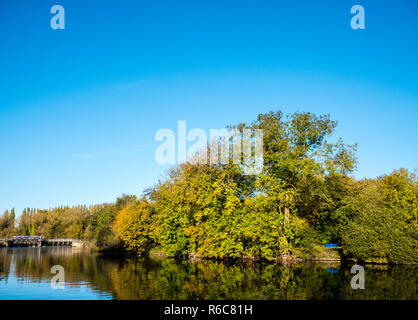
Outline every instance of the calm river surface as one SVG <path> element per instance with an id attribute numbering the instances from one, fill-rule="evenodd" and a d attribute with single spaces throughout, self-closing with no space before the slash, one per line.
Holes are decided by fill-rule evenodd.
<path id="1" fill-rule="evenodd" d="M 260 263 L 230 263 L 207 261 L 188 262 L 171 259 L 117 258 L 104 257 L 86 250 L 64 248 L 0 248 L 0 300 L 9 299 L 185 299 L 367 299 L 418 299 L 417 290 L 417 267 L 409 266 L 365 266 L 365 290 L 353 290 L 350 285 L 351 278 L 350 267 L 328 264 L 297 264 L 287 267 L 276 264 Z M 55 265 L 61 265 L 65 272 L 64 289 L 54 289 L 50 286 L 53 275 L 50 268 Z"/>

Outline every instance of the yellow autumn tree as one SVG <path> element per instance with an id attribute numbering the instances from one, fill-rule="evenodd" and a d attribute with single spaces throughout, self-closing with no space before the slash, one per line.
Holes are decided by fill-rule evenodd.
<path id="1" fill-rule="evenodd" d="M 133 250 L 139 253 L 144 253 L 150 251 L 153 241 L 153 227 L 152 223 L 153 207 L 145 198 L 132 203 L 120 211 L 116 217 L 115 224 L 117 234 L 128 250 Z"/>

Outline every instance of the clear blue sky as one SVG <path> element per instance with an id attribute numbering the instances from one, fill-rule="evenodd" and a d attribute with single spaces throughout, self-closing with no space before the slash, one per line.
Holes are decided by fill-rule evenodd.
<path id="1" fill-rule="evenodd" d="M 360 1 L 354 0 L 258 1 L 130 1 L 2 0 L 0 7 L 0 212 L 15 207 L 19 214 L 24 207 L 46 208 L 50 206 L 111 202 L 122 193 L 139 194 L 163 176 L 165 169 L 154 161 L 154 152 L 159 143 L 154 141 L 155 132 L 163 127 L 176 130 L 177 120 L 186 120 L 188 128 L 222 128 L 229 124 L 252 120 L 259 113 L 280 109 L 285 112 L 310 111 L 318 114 L 329 113 L 339 124 L 335 137 L 342 136 L 347 143 L 359 142 L 356 178 L 375 177 L 401 167 L 413 170 L 418 167 L 417 129 L 418 123 L 418 1 Z M 350 29 L 350 7 L 362 3 L 366 12 L 366 30 Z M 65 7 L 65 30 L 51 30 L 50 25 L 50 7 L 59 3 Z"/>

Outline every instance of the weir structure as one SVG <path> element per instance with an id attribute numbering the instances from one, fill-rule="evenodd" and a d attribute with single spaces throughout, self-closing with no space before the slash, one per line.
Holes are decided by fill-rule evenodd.
<path id="1" fill-rule="evenodd" d="M 0 238 L 0 247 L 51 247 L 64 246 L 81 247 L 83 246 L 83 242 L 79 240 L 73 239 L 62 238 L 56 239 L 44 239 L 40 236 L 15 236 L 11 238 Z"/>

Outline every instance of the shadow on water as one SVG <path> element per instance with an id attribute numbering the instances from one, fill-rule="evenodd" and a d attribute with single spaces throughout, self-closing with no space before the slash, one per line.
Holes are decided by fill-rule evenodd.
<path id="1" fill-rule="evenodd" d="M 365 290 L 352 290 L 350 283 L 351 279 L 350 266 L 346 266 L 306 263 L 287 266 L 266 263 L 238 262 L 231 263 L 204 260 L 192 261 L 177 261 L 172 259 L 150 258 L 120 258 L 102 256 L 82 249 L 64 248 L 28 248 L 0 249 L 0 289 L 14 290 L 14 286 L 9 289 L 7 279 L 12 276 L 24 285 L 50 281 L 53 276 L 50 272 L 53 265 L 60 265 L 64 266 L 66 287 L 77 288 L 85 285 L 93 290 L 104 294 L 115 299 L 278 299 L 282 300 L 303 299 L 417 299 L 417 266 L 365 266 Z M 33 286 L 33 296 L 37 295 L 36 286 Z M 30 292 L 26 299 L 32 299 Z"/>

